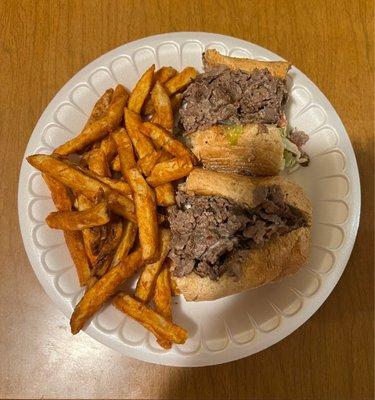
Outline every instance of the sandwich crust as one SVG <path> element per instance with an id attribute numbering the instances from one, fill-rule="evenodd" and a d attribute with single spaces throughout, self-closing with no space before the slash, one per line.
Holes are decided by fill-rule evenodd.
<path id="1" fill-rule="evenodd" d="M 307 196 L 297 184 L 279 176 L 267 178 L 254 178 L 233 174 L 227 174 L 195 168 L 190 174 L 183 188 L 187 192 L 191 194 L 213 196 L 221 196 L 233 201 L 246 208 L 252 208 L 256 206 L 255 199 L 253 193 L 257 186 L 279 185 L 284 193 L 286 203 L 297 209 L 305 216 L 306 226 L 297 229 L 266 242 L 263 247 L 246 250 L 242 250 L 238 268 L 240 272 L 239 276 L 231 276 L 226 271 L 216 282 L 207 277 L 203 278 L 194 273 L 181 277 L 176 277 L 172 275 L 172 279 L 187 301 L 201 301 L 212 300 L 230 295 L 274 281 L 293 273 L 306 264 L 309 255 L 312 217 L 311 203 Z"/>

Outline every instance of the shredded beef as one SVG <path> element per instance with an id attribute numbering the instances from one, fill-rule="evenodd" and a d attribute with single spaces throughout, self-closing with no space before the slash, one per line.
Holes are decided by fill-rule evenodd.
<path id="1" fill-rule="evenodd" d="M 211 280 L 216 280 L 226 271 L 231 274 L 238 274 L 235 263 L 226 262 L 235 254 L 241 256 L 241 250 L 263 245 L 268 240 L 272 237 L 284 234 L 303 225 L 305 220 L 298 211 L 285 204 L 283 193 L 279 186 L 259 187 L 254 191 L 257 207 L 251 211 L 243 209 L 223 197 L 199 196 L 190 196 L 178 190 L 176 197 L 176 205 L 168 208 L 168 216 L 172 233 L 172 245 L 170 256 L 175 264 L 174 274 L 181 277 L 193 272 L 203 277 L 208 275 Z"/>
<path id="2" fill-rule="evenodd" d="M 295 129 L 294 129 L 289 133 L 288 138 L 289 140 L 297 146 L 300 151 L 301 151 L 303 145 L 306 144 L 309 139 L 309 136 L 303 131 Z"/>
<path id="3" fill-rule="evenodd" d="M 279 78 L 273 77 L 267 69 L 256 69 L 250 73 L 239 70 L 231 70 L 224 67 L 218 67 L 199 75 L 195 81 L 189 85 L 184 94 L 183 104 L 179 112 L 181 124 L 187 133 L 206 128 L 218 123 L 233 124 L 259 123 L 268 124 L 275 124 L 283 114 L 284 108 L 287 98 L 286 82 Z"/>

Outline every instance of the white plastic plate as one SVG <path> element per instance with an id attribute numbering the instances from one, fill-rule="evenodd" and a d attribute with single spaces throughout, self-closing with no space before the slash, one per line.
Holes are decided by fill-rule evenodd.
<path id="1" fill-rule="evenodd" d="M 290 125 L 305 130 L 311 138 L 305 149 L 311 157 L 310 167 L 297 169 L 288 175 L 301 185 L 312 199 L 314 216 L 312 253 L 308 265 L 295 275 L 278 282 L 212 302 L 186 303 L 183 298 L 175 298 L 173 308 L 174 320 L 189 331 L 189 341 L 166 352 L 160 349 L 152 336 L 142 327 L 109 305 L 99 312 L 85 330 L 87 334 L 106 345 L 128 356 L 149 362 L 177 366 L 200 366 L 218 364 L 242 358 L 262 350 L 283 339 L 306 321 L 322 304 L 333 289 L 345 268 L 356 237 L 360 212 L 360 185 L 355 155 L 343 124 L 324 94 L 300 71 L 293 66 L 289 74 L 290 97 L 287 113 Z M 179 70 L 186 66 L 193 66 L 201 70 L 201 54 L 207 48 L 215 48 L 224 54 L 270 60 L 280 60 L 277 55 L 256 45 L 235 38 L 209 33 L 187 32 L 157 35 L 126 44 L 100 57 L 78 72 L 57 94 L 45 110 L 32 133 L 25 154 L 47 153 L 78 133 L 84 124 L 94 103 L 103 91 L 120 83 L 131 89 L 143 71 L 153 63 L 158 67 L 170 65 Z M 40 174 L 24 160 L 20 171 L 18 201 L 20 226 L 26 251 L 34 271 L 45 290 L 61 311 L 69 318 L 74 306 L 82 295 L 71 259 L 65 246 L 62 233 L 48 228 L 44 222 L 45 216 L 55 208 Z"/>

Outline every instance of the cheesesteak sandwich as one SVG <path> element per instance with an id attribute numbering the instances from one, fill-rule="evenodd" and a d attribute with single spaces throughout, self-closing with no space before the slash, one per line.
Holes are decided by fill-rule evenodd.
<path id="1" fill-rule="evenodd" d="M 297 184 L 280 176 L 265 178 L 257 178 L 196 168 L 190 174 L 184 184 L 180 185 L 176 195 L 176 205 L 169 207 L 168 216 L 172 234 L 172 244 L 169 256 L 173 262 L 171 270 L 174 283 L 188 301 L 212 300 L 236 293 L 274 281 L 295 272 L 307 262 L 310 246 L 310 232 L 312 220 L 311 204 L 307 196 Z"/>
<path id="2" fill-rule="evenodd" d="M 269 176 L 276 175 L 286 167 L 290 167 L 298 163 L 304 165 L 308 164 L 308 158 L 301 148 L 308 141 L 308 135 L 298 130 L 288 131 L 285 110 L 288 95 L 286 77 L 290 64 L 286 62 L 270 62 L 224 56 L 214 50 L 207 50 L 203 55 L 204 73 L 199 75 L 195 81 L 190 84 L 184 93 L 184 98 L 179 113 L 186 140 L 190 145 L 194 153 L 207 169 L 260 176 Z"/>

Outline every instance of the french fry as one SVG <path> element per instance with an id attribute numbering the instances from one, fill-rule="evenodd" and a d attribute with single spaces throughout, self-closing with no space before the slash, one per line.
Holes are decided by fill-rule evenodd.
<path id="1" fill-rule="evenodd" d="M 85 250 L 81 231 L 64 231 L 64 237 L 70 254 L 75 265 L 79 281 L 81 287 L 86 285 L 91 276 L 90 268 L 87 256 Z"/>
<path id="2" fill-rule="evenodd" d="M 98 278 L 94 276 L 91 276 L 88 280 L 86 286 L 86 293 L 98 280 Z"/>
<path id="3" fill-rule="evenodd" d="M 182 344 L 186 341 L 188 334 L 186 330 L 166 319 L 140 302 L 139 302 L 128 295 L 121 293 L 114 298 L 112 302 L 117 309 L 128 315 L 143 325 L 147 329 L 153 333 L 156 337 L 173 342 L 173 343 Z"/>
<path id="4" fill-rule="evenodd" d="M 107 112 L 103 117 L 87 126 L 80 134 L 57 148 L 54 152 L 55 154 L 64 155 L 80 152 L 89 145 L 104 138 L 110 132 L 117 128 L 121 121 L 123 114 L 123 110 L 129 95 L 125 88 L 121 85 L 118 85 L 115 90 Z"/>
<path id="5" fill-rule="evenodd" d="M 151 93 L 151 99 L 153 103 L 155 111 L 154 116 L 153 114 L 152 122 L 158 124 L 167 130 L 172 132 L 173 126 L 173 113 L 170 99 L 166 91 L 163 86 L 160 82 L 156 82 Z"/>
<path id="6" fill-rule="evenodd" d="M 64 231 L 64 235 L 67 246 L 76 269 L 80 285 L 80 286 L 84 286 L 90 277 L 91 273 L 90 270 L 89 261 L 86 254 L 84 246 L 81 232 L 77 231 Z M 55 179 L 43 173 L 43 178 L 47 184 L 51 192 L 51 196 L 55 204 L 56 208 L 60 211 L 70 211 L 72 208 L 72 199 L 65 185 L 64 185 Z"/>
<path id="7" fill-rule="evenodd" d="M 136 167 L 136 163 L 132 143 L 125 129 L 124 128 L 120 128 L 111 135 L 116 143 L 120 162 L 120 169 L 124 177 L 125 175 L 125 171 L 129 169 Z"/>
<path id="8" fill-rule="evenodd" d="M 121 172 L 121 165 L 119 155 L 117 155 L 112 161 L 111 165 L 111 169 L 114 171 L 119 172 Z"/>
<path id="9" fill-rule="evenodd" d="M 108 269 L 111 264 L 113 256 L 121 240 L 123 228 L 123 224 L 121 220 L 113 221 L 108 224 L 107 229 L 108 233 L 101 247 L 98 255 L 92 267 L 92 275 L 102 276 L 106 273 Z"/>
<path id="10" fill-rule="evenodd" d="M 157 217 L 158 225 L 162 225 L 164 222 L 168 221 L 168 219 L 166 215 L 158 213 Z"/>
<path id="11" fill-rule="evenodd" d="M 181 104 L 183 99 L 183 94 L 181 93 L 175 93 L 171 98 L 171 105 L 173 113 L 176 113 L 180 107 Z"/>
<path id="12" fill-rule="evenodd" d="M 84 129 L 86 128 L 95 121 L 96 121 L 103 117 L 107 112 L 113 96 L 114 90 L 111 88 L 105 91 L 105 92 L 98 100 L 95 104 L 92 110 L 91 114 L 84 127 Z"/>
<path id="13" fill-rule="evenodd" d="M 176 75 L 167 81 L 165 82 L 164 86 L 169 96 L 170 96 L 179 91 L 183 89 L 196 78 L 197 74 L 197 72 L 195 68 L 191 67 L 186 67 L 186 68 Z"/>
<path id="14" fill-rule="evenodd" d="M 82 230 L 82 234 L 84 246 L 91 265 L 95 262 L 97 254 L 98 242 L 100 237 L 98 229 L 89 229 L 91 228 Z M 84 211 L 90 209 L 93 205 L 91 201 L 87 199 L 84 195 L 80 194 L 77 197 L 77 207 L 79 211 Z"/>
<path id="15" fill-rule="evenodd" d="M 128 134 L 134 147 L 135 151 L 137 155 L 140 159 L 146 156 L 154 151 L 153 145 L 149 138 L 147 137 L 141 132 L 142 122 L 139 115 L 129 109 L 125 109 L 125 125 Z"/>
<path id="16" fill-rule="evenodd" d="M 152 65 L 142 76 L 137 83 L 132 92 L 129 98 L 128 103 L 128 108 L 136 113 L 140 113 L 144 102 L 147 97 L 148 96 L 152 86 L 154 77 L 155 65 Z"/>
<path id="17" fill-rule="evenodd" d="M 112 297 L 123 283 L 135 273 L 142 264 L 142 254 L 141 249 L 137 249 L 115 267 L 102 277 L 89 289 L 87 291 L 75 308 L 70 320 L 71 332 L 74 334 L 78 333 L 89 319 L 101 308 L 104 303 Z"/>
<path id="18" fill-rule="evenodd" d="M 103 139 L 100 144 L 100 148 L 104 153 L 106 157 L 108 165 L 110 164 L 115 157 L 117 153 L 117 149 L 116 144 L 113 139 L 109 134 L 108 136 Z"/>
<path id="19" fill-rule="evenodd" d="M 156 312 L 162 316 L 168 321 L 172 321 L 171 293 L 169 269 L 164 267 L 158 276 L 156 282 L 154 294 L 154 300 Z M 156 339 L 160 346 L 166 349 L 171 348 L 172 344 L 171 342 L 163 338 Z"/>
<path id="20" fill-rule="evenodd" d="M 183 144 L 178 140 L 173 138 L 165 129 L 150 122 L 144 122 L 141 129 L 144 134 L 151 138 L 151 139 L 155 144 L 156 146 L 164 148 L 168 152 L 174 156 L 178 158 L 190 158 L 194 165 L 196 163 L 196 159 L 192 152 Z"/>
<path id="21" fill-rule="evenodd" d="M 124 225 L 122 237 L 111 263 L 111 268 L 115 267 L 124 257 L 126 257 L 133 246 L 136 238 L 137 232 L 137 226 L 133 223 L 129 221 L 124 221 Z"/>
<path id="22" fill-rule="evenodd" d="M 155 188 L 155 192 L 157 205 L 167 207 L 175 204 L 175 197 L 174 188 L 172 184 L 170 183 L 165 183 L 156 187 Z"/>
<path id="23" fill-rule="evenodd" d="M 184 158 L 173 158 L 171 160 L 159 163 L 154 167 L 150 176 L 146 180 L 149 185 L 153 187 L 159 186 L 165 183 L 171 182 L 182 178 L 188 175 L 193 168 L 193 165 L 190 159 Z"/>
<path id="24" fill-rule="evenodd" d="M 156 204 L 154 191 L 149 186 L 137 168 L 133 168 L 125 171 L 125 175 L 126 179 L 132 189 L 138 224 L 140 242 L 142 250 L 142 257 L 145 262 L 153 261 L 157 254 L 158 234 L 158 230 Z"/>
<path id="25" fill-rule="evenodd" d="M 102 202 L 95 206 L 90 209 L 83 211 L 59 211 L 50 213 L 47 217 L 46 222 L 50 228 L 57 229 L 61 229 L 65 231 L 70 230 L 81 230 L 86 229 L 97 226 L 103 225 L 109 222 L 110 217 L 108 212 L 106 203 Z"/>
<path id="26" fill-rule="evenodd" d="M 177 74 L 177 72 L 173 67 L 167 66 L 168 67 L 163 67 L 156 71 L 154 77 L 154 83 L 159 82 L 162 84 Z M 148 97 L 145 102 L 143 109 L 143 113 L 146 115 L 150 115 L 154 113 L 154 106 L 151 97 Z"/>
<path id="27" fill-rule="evenodd" d="M 98 192 L 103 191 L 110 207 L 114 212 L 136 223 L 135 211 L 133 202 L 128 198 L 113 190 L 107 185 L 89 176 L 80 170 L 66 162 L 62 161 L 54 156 L 40 154 L 27 157 L 28 162 L 38 170 L 49 175 L 75 191 L 83 194 L 91 200 L 95 201 Z"/>
<path id="28" fill-rule="evenodd" d="M 70 211 L 72 208 L 72 200 L 71 196 L 68 191 L 67 187 L 61 183 L 57 180 L 44 173 L 43 172 L 42 176 L 47 185 L 50 191 L 52 199 L 58 211 Z"/>
<path id="29" fill-rule="evenodd" d="M 159 236 L 159 257 L 157 261 L 153 263 L 146 265 L 143 270 L 138 280 L 135 293 L 135 297 L 142 302 L 147 303 L 152 297 L 153 292 L 155 285 L 156 280 L 158 275 L 167 256 L 170 249 L 171 235 L 170 230 L 165 228 L 161 228 Z"/>
<path id="30" fill-rule="evenodd" d="M 101 182 L 107 185 L 112 189 L 127 197 L 132 194 L 130 187 L 127 183 L 122 180 L 105 177 L 93 176 L 95 178 Z"/>
<path id="31" fill-rule="evenodd" d="M 160 151 L 153 151 L 153 152 L 147 155 L 138 161 L 137 164 L 138 167 L 145 176 L 149 176 L 150 175 L 152 170 L 159 160 L 162 154 Z"/>
<path id="32" fill-rule="evenodd" d="M 170 66 L 164 66 L 155 72 L 154 79 L 155 83 L 158 82 L 162 83 L 162 84 L 167 81 L 171 78 L 177 74 L 177 73 L 176 69 Z"/>
<path id="33" fill-rule="evenodd" d="M 110 177 L 111 174 L 109 168 L 106 156 L 104 152 L 99 148 L 90 151 L 87 160 L 88 169 L 95 173 L 99 176 L 104 177 Z"/>

